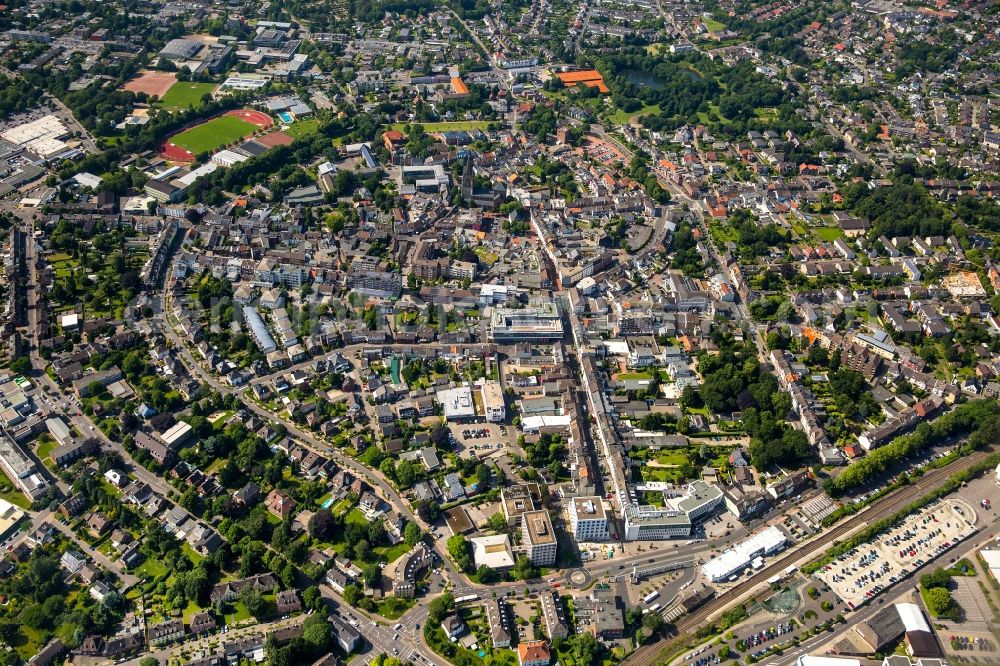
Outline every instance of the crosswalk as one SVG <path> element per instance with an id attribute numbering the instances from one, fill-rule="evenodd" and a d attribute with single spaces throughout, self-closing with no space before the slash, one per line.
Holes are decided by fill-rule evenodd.
<path id="1" fill-rule="evenodd" d="M 670 622 L 678 618 L 684 614 L 684 608 L 680 604 L 676 604 L 669 608 L 662 613 L 662 615 L 665 621 Z"/>

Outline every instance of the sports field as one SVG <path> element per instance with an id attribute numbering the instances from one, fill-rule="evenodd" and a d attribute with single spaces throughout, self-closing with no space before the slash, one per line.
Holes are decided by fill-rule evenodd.
<path id="1" fill-rule="evenodd" d="M 257 130 L 257 126 L 240 118 L 230 115 L 224 115 L 212 119 L 204 123 L 191 128 L 171 138 L 170 143 L 197 155 L 203 152 L 212 151 L 236 141 L 251 134 Z"/>
<path id="2" fill-rule="evenodd" d="M 216 84 L 208 83 L 177 82 L 169 88 L 160 101 L 159 106 L 169 111 L 183 110 L 198 105 L 204 95 L 212 93 L 216 89 Z"/>
<path id="3" fill-rule="evenodd" d="M 176 74 L 168 72 L 161 72 L 149 70 L 143 70 L 140 74 L 132 79 L 122 86 L 122 89 L 137 93 L 144 93 L 147 95 L 155 95 L 160 98 L 177 83 Z"/>

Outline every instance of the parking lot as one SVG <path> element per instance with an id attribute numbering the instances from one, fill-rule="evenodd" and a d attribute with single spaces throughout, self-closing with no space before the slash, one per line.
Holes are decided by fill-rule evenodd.
<path id="1" fill-rule="evenodd" d="M 759 630 L 754 631 L 745 636 L 740 636 L 737 645 L 738 648 L 742 641 L 743 651 L 754 659 L 758 658 L 768 651 L 769 644 L 776 641 L 780 644 L 786 641 L 783 637 L 787 634 L 792 634 L 793 630 L 793 626 L 791 622 L 779 622 L 772 626 Z"/>
<path id="2" fill-rule="evenodd" d="M 976 515 L 967 504 L 958 500 L 948 500 L 935 503 L 909 518 L 902 524 L 880 535 L 877 540 L 858 547 L 837 559 L 816 574 L 851 608 L 858 608 L 874 598 L 883 590 L 961 542 L 975 531 L 972 525 Z"/>
<path id="3" fill-rule="evenodd" d="M 509 430 L 504 426 L 498 424 L 475 423 L 471 424 L 448 424 L 451 432 L 456 450 L 461 458 L 467 458 L 473 456 L 481 458 L 491 457 L 504 452 L 509 443 Z M 508 432 L 503 433 L 502 428 Z"/>

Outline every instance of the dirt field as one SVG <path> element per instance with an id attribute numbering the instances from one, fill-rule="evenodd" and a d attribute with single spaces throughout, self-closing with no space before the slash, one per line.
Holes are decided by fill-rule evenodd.
<path id="1" fill-rule="evenodd" d="M 257 142 L 268 147 L 273 147 L 283 145 L 289 145 L 293 142 L 293 138 L 287 134 L 279 131 L 274 131 L 255 138 Z"/>
<path id="2" fill-rule="evenodd" d="M 140 75 L 124 84 L 123 89 L 129 91 L 136 93 L 144 93 L 148 95 L 155 95 L 161 98 L 176 82 L 176 74 L 169 72 L 160 72 L 144 70 Z"/>

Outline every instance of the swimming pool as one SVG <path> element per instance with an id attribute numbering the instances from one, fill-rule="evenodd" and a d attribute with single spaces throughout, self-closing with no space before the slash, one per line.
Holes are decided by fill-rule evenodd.
<path id="1" fill-rule="evenodd" d="M 289 112 L 285 111 L 286 112 L 280 112 L 276 115 L 286 124 L 289 124 L 293 122 L 294 118 Z"/>
<path id="2" fill-rule="evenodd" d="M 327 509 L 334 503 L 334 499 L 331 497 L 324 501 L 321 505 L 322 509 Z"/>

